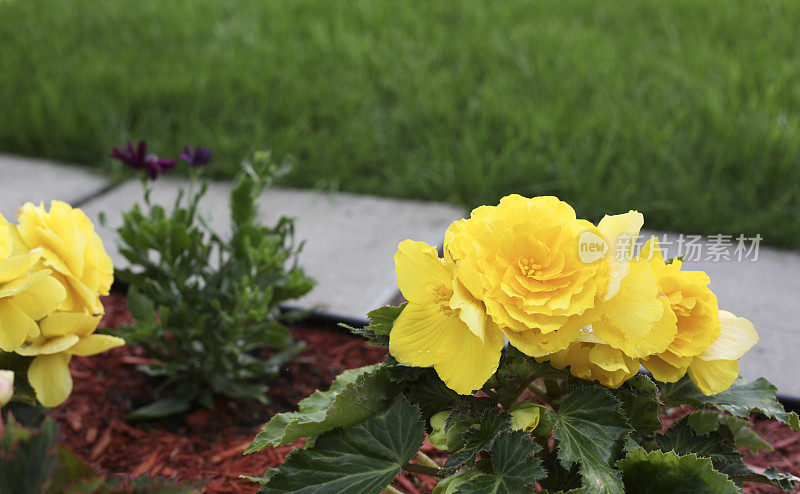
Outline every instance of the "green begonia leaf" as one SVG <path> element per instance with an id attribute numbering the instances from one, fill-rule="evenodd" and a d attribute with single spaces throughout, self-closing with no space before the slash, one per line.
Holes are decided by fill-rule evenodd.
<path id="1" fill-rule="evenodd" d="M 498 436 L 494 442 L 491 456 L 492 474 L 483 473 L 465 482 L 457 487 L 455 492 L 461 494 L 526 494 L 530 492 L 532 484 L 545 476 L 546 472 L 541 465 L 541 460 L 533 456 L 542 448 L 533 442 L 529 436 L 521 431 L 507 432 Z"/>
<path id="2" fill-rule="evenodd" d="M 301 494 L 375 494 L 388 485 L 400 473 L 401 467 L 407 463 L 420 448 L 424 440 L 425 426 L 420 416 L 418 407 L 409 403 L 405 396 L 399 395 L 387 409 L 355 425 L 336 429 L 319 436 L 312 447 L 295 451 L 288 455 L 285 462 L 271 475 L 259 492 L 266 494 L 292 493 Z"/>
<path id="3" fill-rule="evenodd" d="M 372 344 L 382 346 L 388 346 L 390 333 L 395 319 L 399 316 L 406 304 L 399 306 L 384 306 L 372 311 L 367 314 L 370 321 L 370 324 L 363 328 L 355 328 L 344 325 L 343 326 L 349 329 L 352 333 L 363 336 Z"/>
<path id="4" fill-rule="evenodd" d="M 754 471 L 744 463 L 742 454 L 738 451 L 734 435 L 724 420 L 736 418 L 723 415 L 717 429 L 701 434 L 694 429 L 690 415 L 673 424 L 664 434 L 656 437 L 657 448 L 663 451 L 673 451 L 680 455 L 693 453 L 699 456 L 710 458 L 716 470 L 726 475 L 738 485 L 744 482 L 756 482 L 774 486 L 790 492 L 797 486 L 796 482 L 800 479 L 789 474 L 784 474 L 775 470 L 768 475 Z"/>
<path id="5" fill-rule="evenodd" d="M 738 492 L 737 486 L 725 475 L 714 470 L 711 460 L 707 458 L 701 458 L 694 454 L 680 456 L 674 452 L 653 451 L 648 453 L 643 449 L 638 449 L 628 453 L 626 457 L 618 462 L 617 466 L 622 470 L 625 489 L 625 494 L 650 494 L 654 492 L 721 494 L 733 494 Z"/>
<path id="6" fill-rule="evenodd" d="M 391 397 L 386 392 L 389 386 L 384 373 L 374 372 L 380 365 L 378 364 L 345 371 L 337 377 L 327 392 L 317 391 L 299 403 L 299 411 L 275 415 L 262 429 L 244 453 L 250 453 L 261 450 L 265 447 L 289 444 L 302 437 L 317 435 L 337 428 L 355 424 L 373 415 L 385 407 Z"/>
<path id="7" fill-rule="evenodd" d="M 495 409 L 493 413 L 486 414 L 481 417 L 474 417 L 479 419 L 467 428 L 462 437 L 463 443 L 459 449 L 451 452 L 450 456 L 445 463 L 444 468 L 451 471 L 460 468 L 465 465 L 469 466 L 475 463 L 478 455 L 483 451 L 492 451 L 494 442 L 500 434 L 510 429 L 510 416 Z M 457 410 L 448 417 L 449 427 L 460 427 L 465 424 L 462 410 Z"/>
<path id="8" fill-rule="evenodd" d="M 630 379 L 616 392 L 622 403 L 622 410 L 631 426 L 640 434 L 648 434 L 662 429 L 662 423 L 659 417 L 659 409 L 658 388 L 650 377 L 639 374 Z"/>
<path id="9" fill-rule="evenodd" d="M 623 493 L 621 474 L 613 466 L 631 429 L 620 411 L 622 403 L 606 391 L 599 388 L 581 388 L 576 391 L 560 406 L 555 414 L 555 425 L 554 438 L 558 440 L 558 457 L 563 466 L 569 470 L 576 461 L 580 464 L 580 472 L 583 478 L 582 485 L 586 493 Z"/>
<path id="10" fill-rule="evenodd" d="M 737 417 L 748 417 L 750 413 L 759 413 L 788 425 L 795 430 L 800 430 L 800 421 L 797 414 L 793 412 L 786 412 L 776 398 L 776 387 L 763 378 L 748 382 L 739 377 L 729 389 L 716 395 L 706 396 L 694 386 L 688 376 L 675 383 L 661 383 L 662 399 L 669 404 L 688 404 L 698 408 L 713 407 L 721 411 L 728 412 Z"/>
<path id="11" fill-rule="evenodd" d="M 734 433 L 734 442 L 736 446 L 746 448 L 752 452 L 757 452 L 765 450 L 773 450 L 772 446 L 750 428 L 750 423 L 744 419 L 723 414 L 715 411 L 705 410 L 701 410 L 692 413 L 688 417 L 688 424 L 697 432 L 702 434 L 718 430 L 721 424 L 726 425 Z"/>

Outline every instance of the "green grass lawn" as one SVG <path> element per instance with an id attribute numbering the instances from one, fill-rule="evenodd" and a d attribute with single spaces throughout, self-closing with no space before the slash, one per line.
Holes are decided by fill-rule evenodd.
<path id="1" fill-rule="evenodd" d="M 559 195 L 589 219 L 634 208 L 644 211 L 648 227 L 695 233 L 761 234 L 773 245 L 800 247 L 800 53 L 797 48 L 800 2 L 702 0 L 621 2 L 466 2 L 187 0 L 0 0 L 0 150 L 109 168 L 108 149 L 128 139 L 146 139 L 157 153 L 174 156 L 184 142 L 201 143 L 215 149 L 215 174 L 230 177 L 245 153 L 268 146 L 279 156 L 293 156 L 296 168 L 285 184 L 449 201 L 470 206 L 493 202 L 506 193 Z"/>

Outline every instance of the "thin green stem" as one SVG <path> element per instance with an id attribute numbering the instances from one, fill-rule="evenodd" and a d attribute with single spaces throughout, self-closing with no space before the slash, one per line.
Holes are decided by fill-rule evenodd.
<path id="1" fill-rule="evenodd" d="M 432 476 L 439 478 L 443 477 L 441 470 L 437 468 L 436 469 L 429 467 L 412 463 L 408 463 L 401 468 L 408 472 L 415 473 Z"/>
<path id="2" fill-rule="evenodd" d="M 381 494 L 404 494 L 403 492 L 389 485 L 384 488 L 381 492 L 383 493 Z"/>

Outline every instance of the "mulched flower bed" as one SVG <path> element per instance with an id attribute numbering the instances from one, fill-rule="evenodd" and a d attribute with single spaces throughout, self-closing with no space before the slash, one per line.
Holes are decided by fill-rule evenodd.
<path id="1" fill-rule="evenodd" d="M 291 329 L 293 336 L 308 343 L 308 348 L 282 370 L 280 375 L 270 383 L 270 406 L 250 402 L 220 399 L 214 410 L 200 409 L 174 417 L 151 422 L 127 423 L 124 417 L 132 410 L 153 400 L 154 381 L 136 370 L 136 366 L 147 362 L 138 348 L 125 346 L 91 358 L 73 357 L 71 367 L 75 383 L 73 392 L 67 402 L 51 412 L 59 425 L 62 441 L 80 457 L 107 475 L 132 477 L 146 474 L 184 481 L 203 481 L 207 493 L 253 493 L 258 486 L 238 477 L 244 475 L 261 476 L 268 468 L 278 466 L 292 449 L 303 441 L 245 456 L 241 454 L 267 419 L 276 413 L 296 410 L 297 403 L 317 389 L 326 389 L 340 371 L 383 361 L 387 349 L 375 347 L 329 324 L 320 326 L 299 325 Z M 774 466 L 800 476 L 800 435 L 775 421 L 755 421 L 755 430 L 775 447 L 775 451 L 746 456 L 745 462 L 758 467 Z M 113 328 L 130 321 L 124 296 L 112 295 L 103 299 L 107 312 L 102 326 Z M 406 474 L 399 476 L 393 485 L 409 494 L 429 493 L 436 481 L 431 477 Z M 442 464 L 446 456 L 426 442 L 422 451 Z M 746 484 L 745 493 L 779 492 L 775 489 Z"/>

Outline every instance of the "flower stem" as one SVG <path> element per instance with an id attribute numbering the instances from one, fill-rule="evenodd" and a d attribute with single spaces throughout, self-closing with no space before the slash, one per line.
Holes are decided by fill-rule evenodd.
<path id="1" fill-rule="evenodd" d="M 441 470 L 413 463 L 408 463 L 403 466 L 403 470 L 408 472 L 426 475 L 433 476 L 441 479 L 442 475 Z"/>
<path id="2" fill-rule="evenodd" d="M 381 492 L 383 494 L 405 494 L 395 488 L 390 485 L 384 488 Z"/>

